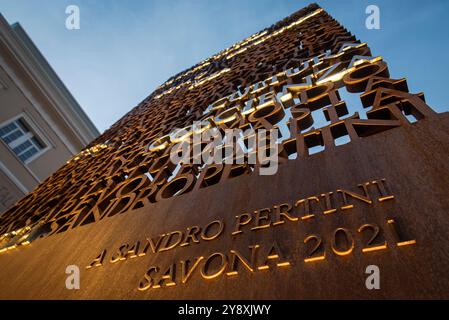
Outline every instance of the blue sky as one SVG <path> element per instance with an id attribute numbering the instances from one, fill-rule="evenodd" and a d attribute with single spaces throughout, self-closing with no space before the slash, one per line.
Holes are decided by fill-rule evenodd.
<path id="1" fill-rule="evenodd" d="M 24 28 L 100 131 L 105 130 L 171 76 L 277 21 L 312 2 L 297 0 L 76 0 L 0 0 L 0 11 L 10 23 L 20 22 Z M 447 85 L 449 41 L 449 0 L 437 0 L 417 1 L 413 0 L 330 0 L 317 2 L 361 40 L 368 42 L 374 54 L 383 56 L 389 64 L 392 78 L 407 77 L 411 92 L 424 92 L 428 103 L 438 112 L 449 111 L 449 89 Z M 367 30 L 365 26 L 365 8 L 372 3 L 380 7 L 381 14 L 381 30 Z M 71 4 L 79 6 L 81 13 L 81 29 L 69 31 L 65 27 L 65 8 Z"/>

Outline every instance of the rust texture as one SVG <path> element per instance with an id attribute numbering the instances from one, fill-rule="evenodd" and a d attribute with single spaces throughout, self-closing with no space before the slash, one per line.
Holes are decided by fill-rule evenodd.
<path id="1" fill-rule="evenodd" d="M 449 266 L 446 250 L 449 227 L 444 215 L 449 207 L 447 196 L 449 181 L 447 154 L 449 143 L 447 115 L 438 115 L 427 105 L 423 93 L 410 93 L 405 78 L 392 78 L 385 62 L 317 5 L 312 4 L 281 21 L 171 78 L 33 191 L 0 216 L 0 235 L 1 297 L 54 298 L 389 298 L 449 297 L 446 271 Z M 173 146 L 164 142 L 175 128 L 188 128 L 194 122 L 210 118 L 218 129 L 279 128 L 283 134 L 278 145 L 279 172 L 273 176 L 258 176 L 260 164 L 207 164 L 173 165 L 168 158 Z M 209 279 L 198 271 L 187 284 L 181 285 L 180 260 L 220 252 L 227 255 L 233 247 L 249 256 L 248 246 L 259 243 L 263 252 L 275 240 L 292 260 L 290 265 L 278 263 L 278 268 L 265 268 L 261 260 L 258 268 L 245 267 L 238 272 L 238 281 L 232 272 Z M 141 251 L 145 239 L 180 229 L 186 246 L 139 255 L 134 245 L 138 240 Z M 213 220 L 225 221 L 223 234 L 216 240 L 188 239 L 189 226 L 204 227 Z M 175 262 L 176 275 L 171 274 L 148 290 L 141 279 L 151 265 L 168 266 Z M 381 292 L 368 291 L 364 285 L 364 267 L 370 264 L 380 265 L 386 281 Z M 76 264 L 82 266 L 82 289 L 76 292 L 64 289 L 65 265 Z M 242 224 L 242 234 L 233 234 L 236 217 L 245 213 L 251 217 L 254 230 Z M 263 208 L 268 214 L 269 226 L 263 225 Z M 105 248 L 105 258 L 94 261 Z M 400 224 L 402 231 L 388 232 Z M 370 240 L 363 237 L 371 232 L 375 236 Z M 231 253 L 226 264 L 232 269 Z M 278 215 L 286 211 L 282 223 Z M 347 242 L 337 243 L 343 235 Z M 124 243 L 126 253 L 120 257 Z M 150 151 L 148 145 L 159 146 Z"/>

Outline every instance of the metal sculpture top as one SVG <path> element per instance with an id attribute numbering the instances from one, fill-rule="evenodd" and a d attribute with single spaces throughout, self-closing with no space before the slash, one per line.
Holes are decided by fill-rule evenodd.
<path id="1" fill-rule="evenodd" d="M 301 161 L 319 151 L 325 152 L 343 142 L 352 142 L 400 126 L 409 126 L 411 121 L 434 117 L 435 113 L 426 105 L 422 94 L 409 94 L 405 79 L 391 79 L 387 64 L 379 57 L 373 56 L 367 44 L 359 41 L 315 3 L 287 18 L 171 78 L 99 137 L 0 217 L 0 252 L 28 244 L 36 239 L 62 232 L 130 211 L 189 192 L 198 192 L 202 189 L 235 177 L 257 173 L 261 165 L 246 162 L 230 164 L 173 164 L 168 157 L 174 145 L 169 143 L 170 133 L 177 128 L 191 128 L 194 121 L 205 121 L 219 130 L 256 128 L 279 129 L 282 137 L 277 141 L 279 166 L 288 161 Z M 356 98 L 347 103 L 342 98 Z"/>

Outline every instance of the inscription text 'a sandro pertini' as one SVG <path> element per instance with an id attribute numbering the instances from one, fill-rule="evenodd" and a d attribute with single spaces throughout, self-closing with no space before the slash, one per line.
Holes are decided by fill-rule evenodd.
<path id="1" fill-rule="evenodd" d="M 291 261 L 283 254 L 283 242 L 274 241 L 270 246 L 260 243 L 250 245 L 246 253 L 234 248 L 224 252 L 217 252 L 177 261 L 166 267 L 154 265 L 149 268 L 139 286 L 139 291 L 174 286 L 178 283 L 186 284 L 195 271 L 205 280 L 211 280 L 223 275 L 229 277 L 236 276 L 243 270 L 253 273 L 260 272 L 274 268 L 290 267 L 299 263 L 317 263 L 326 260 L 330 253 L 340 258 L 350 255 L 357 251 L 364 254 L 417 244 L 416 240 L 406 232 L 404 226 L 393 217 L 377 223 L 365 223 L 352 230 L 345 227 L 339 227 L 329 234 L 319 232 L 307 234 L 300 239 L 302 261 Z M 256 232 L 272 227 L 276 232 L 281 225 L 300 223 L 308 224 L 311 220 L 328 219 L 342 215 L 347 218 L 352 209 L 366 209 L 366 206 L 380 205 L 395 198 L 385 179 L 376 179 L 357 185 L 358 190 L 340 189 L 302 198 L 289 203 L 276 204 L 271 207 L 259 209 L 252 212 L 236 215 L 234 219 L 226 222 L 222 220 L 214 220 L 204 226 L 191 226 L 184 229 L 165 233 L 128 244 L 122 244 L 108 256 L 108 250 L 104 249 L 85 269 L 90 269 L 103 266 L 105 262 L 114 263 L 145 256 L 149 254 L 163 254 L 167 251 L 216 240 L 225 235 L 239 239 L 241 234 Z M 225 227 L 228 223 L 231 227 L 227 232 Z"/>
<path id="2" fill-rule="evenodd" d="M 234 237 L 246 231 L 252 232 L 282 225 L 288 222 L 296 223 L 303 222 L 320 217 L 324 218 L 340 212 L 347 213 L 358 204 L 372 205 L 376 202 L 381 203 L 394 199 L 385 179 L 378 179 L 362 183 L 357 186 L 358 190 L 339 189 L 302 198 L 289 203 L 276 204 L 269 208 L 262 208 L 249 213 L 243 213 L 236 215 L 234 221 L 231 221 L 232 229 L 228 233 Z M 215 220 L 202 227 L 197 225 L 190 226 L 183 230 L 176 230 L 164 233 L 131 243 L 124 243 L 115 251 L 111 259 L 113 263 L 152 254 L 165 252 L 177 248 L 181 248 L 218 239 L 225 231 L 225 223 L 221 220 Z M 95 267 L 103 254 L 100 254 L 87 268 Z"/>

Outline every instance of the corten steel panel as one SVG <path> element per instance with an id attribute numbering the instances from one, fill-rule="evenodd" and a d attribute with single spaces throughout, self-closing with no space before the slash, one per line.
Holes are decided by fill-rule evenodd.
<path id="1" fill-rule="evenodd" d="M 0 260 L 2 284 L 0 298 L 36 298 L 189 299 L 216 299 L 229 298 L 248 299 L 361 298 L 449 298 L 447 271 L 449 267 L 447 235 L 449 231 L 447 186 L 449 182 L 447 155 L 449 144 L 449 115 L 444 113 L 437 122 L 423 121 L 408 129 L 399 128 L 304 161 L 289 162 L 275 177 L 250 176 L 237 178 L 212 187 L 117 216 L 33 243 L 31 247 L 3 255 Z M 235 236 L 230 235 L 235 215 L 280 203 L 291 202 L 312 195 L 344 187 L 350 189 L 358 182 L 368 181 L 377 178 L 386 178 L 395 199 L 388 203 L 371 205 L 359 204 L 346 212 L 338 211 L 330 216 L 317 216 L 315 221 L 288 222 L 283 225 Z M 174 261 L 219 252 L 228 253 L 231 248 L 238 248 L 247 255 L 246 247 L 257 243 L 266 248 L 274 238 L 278 241 L 292 265 L 287 267 L 251 273 L 243 268 L 236 277 L 221 276 L 212 280 L 203 280 L 197 270 L 186 284 L 141 292 L 137 290 L 138 283 L 150 265 L 168 266 Z M 383 227 L 388 217 L 399 217 L 418 244 L 397 249 L 387 233 L 387 241 L 392 244 L 387 250 L 363 254 L 358 240 L 352 255 L 341 257 L 333 255 L 327 246 L 327 260 L 309 264 L 303 263 L 304 249 L 303 239 L 308 235 L 316 233 L 327 239 L 337 227 L 345 227 L 352 231 L 365 223 L 376 223 Z M 169 251 L 114 263 L 108 261 L 112 255 L 109 251 L 103 266 L 87 270 L 83 269 L 104 249 L 115 250 L 125 243 L 130 243 L 173 230 L 185 231 L 186 227 L 196 225 L 203 226 L 214 219 L 222 219 L 227 223 L 224 233 L 219 239 Z M 70 264 L 81 265 L 81 290 L 66 290 L 64 269 Z M 365 287 L 365 267 L 371 264 L 378 265 L 381 270 L 381 290 L 368 291 Z"/>
<path id="2" fill-rule="evenodd" d="M 203 299 L 236 298 L 240 299 L 449 298 L 448 220 L 449 150 L 449 114 L 436 114 L 425 102 L 423 95 L 409 93 L 405 79 L 391 78 L 386 63 L 318 7 L 313 4 L 260 33 L 172 78 L 29 195 L 0 217 L 0 285 L 0 298 L 53 299 Z M 219 167 L 213 176 L 215 166 L 185 165 L 178 171 L 167 160 L 174 144 L 157 144 L 154 140 L 209 116 L 220 130 L 231 128 L 271 128 L 284 125 L 291 136 L 279 143 L 278 172 L 269 176 L 260 175 L 260 163 Z M 70 265 L 80 266 L 81 282 L 79 290 L 67 290 L 65 268 Z M 356 96 L 367 111 L 366 116 L 348 111 L 341 97 L 343 91 Z M 368 265 L 379 265 L 381 290 L 368 290 L 365 285 Z M 259 109 L 229 114 L 224 112 L 237 104 L 242 111 L 250 97 Z M 312 111 L 320 112 L 328 120 L 324 125 L 311 128 L 317 114 Z M 336 140 L 348 136 L 350 143 L 336 147 Z M 311 155 L 312 149 L 322 146 L 324 151 Z M 278 74 L 260 86 L 254 84 Z M 264 101 L 261 95 L 275 92 Z M 213 103 L 229 95 L 223 102 Z"/>

